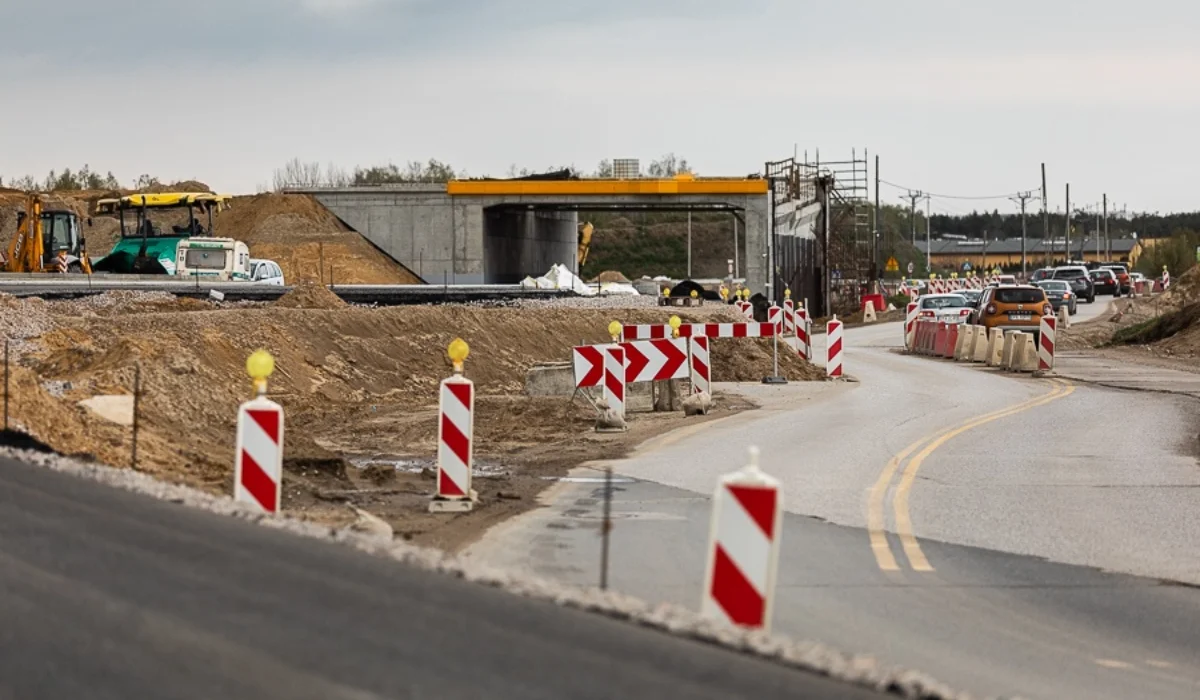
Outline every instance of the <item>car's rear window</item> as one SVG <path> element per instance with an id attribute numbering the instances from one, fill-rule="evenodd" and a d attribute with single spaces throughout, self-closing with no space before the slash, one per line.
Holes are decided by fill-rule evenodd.
<path id="1" fill-rule="evenodd" d="M 1111 270 L 1104 269 L 1095 270 L 1091 273 L 1093 277 L 1102 278 L 1108 278 L 1114 276 Z"/>
<path id="2" fill-rule="evenodd" d="M 1053 277 L 1057 279 L 1073 279 L 1087 276 L 1087 272 L 1082 269 L 1062 269 L 1055 271 Z"/>
<path id="3" fill-rule="evenodd" d="M 1068 283 L 1061 281 L 1042 281 L 1037 283 L 1041 288 L 1049 290 L 1064 290 L 1069 289 Z"/>
<path id="4" fill-rule="evenodd" d="M 966 299 L 962 296 L 954 295 L 955 296 L 935 297 L 928 297 L 923 300 L 923 308 L 931 309 L 944 308 L 952 308 L 963 307 L 967 305 Z"/>
<path id="5" fill-rule="evenodd" d="M 1045 297 L 1044 291 L 1037 289 L 1013 288 L 998 288 L 995 292 L 995 300 L 1002 303 L 1035 303 L 1043 301 Z"/>

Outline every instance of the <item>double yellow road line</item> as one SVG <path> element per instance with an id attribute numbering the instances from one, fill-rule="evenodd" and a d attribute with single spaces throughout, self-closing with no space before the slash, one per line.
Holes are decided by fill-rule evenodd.
<path id="1" fill-rule="evenodd" d="M 1076 389 L 1067 380 L 1049 379 L 1045 382 L 1053 387 L 1048 393 L 1015 405 L 973 418 L 958 425 L 926 436 L 909 445 L 890 459 L 869 493 L 867 516 L 870 545 L 880 569 L 887 571 L 896 571 L 900 568 L 886 537 L 884 507 L 887 493 L 895 475 L 903 467 L 899 481 L 893 493 L 892 502 L 896 531 L 909 564 L 914 571 L 924 572 L 933 571 L 914 534 L 909 509 L 909 496 L 918 472 L 924 461 L 939 447 L 960 434 L 990 422 L 1055 401 L 1071 394 Z"/>

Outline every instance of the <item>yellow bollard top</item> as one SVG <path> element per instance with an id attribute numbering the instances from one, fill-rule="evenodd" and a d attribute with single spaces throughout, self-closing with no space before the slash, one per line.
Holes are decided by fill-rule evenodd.
<path id="1" fill-rule="evenodd" d="M 693 289 L 690 293 L 690 297 L 694 299 L 698 297 L 699 295 L 698 291 L 694 290 Z"/>
<path id="2" fill-rule="evenodd" d="M 273 373 L 275 366 L 273 356 L 265 350 L 259 349 L 248 356 L 246 363 L 246 372 L 254 380 L 254 384 L 259 394 L 266 393 L 267 378 Z"/>
<path id="3" fill-rule="evenodd" d="M 449 345 L 447 349 L 447 353 L 453 364 L 455 373 L 462 373 L 464 360 L 468 357 L 470 349 L 468 344 L 460 338 L 455 338 Z"/>
<path id="4" fill-rule="evenodd" d="M 609 334 L 612 338 L 613 342 L 617 341 L 622 332 L 622 324 L 619 322 L 614 320 L 609 324 L 608 329 Z"/>
<path id="5" fill-rule="evenodd" d="M 672 329 L 673 337 L 679 337 L 679 329 L 681 325 L 681 319 L 676 315 L 672 315 L 669 320 L 669 324 Z"/>

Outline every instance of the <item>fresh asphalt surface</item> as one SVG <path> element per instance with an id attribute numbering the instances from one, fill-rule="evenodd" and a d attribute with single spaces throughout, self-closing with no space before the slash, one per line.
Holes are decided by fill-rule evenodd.
<path id="1" fill-rule="evenodd" d="M 0 698 L 224 698 L 314 700 L 500 698 L 868 698 L 877 694 L 711 646 L 405 566 L 330 543 L 313 540 L 160 501 L 9 460 L 0 461 Z"/>
<path id="2" fill-rule="evenodd" d="M 1200 583 L 1200 508 L 1196 499 L 1200 477 L 1193 451 L 1199 419 L 1193 399 L 1023 378 L 945 361 L 898 355 L 899 324 L 847 330 L 846 370 L 862 383 L 836 387 L 796 387 L 790 405 L 775 388 L 758 388 L 765 408 L 649 443 L 632 458 L 614 463 L 618 476 L 610 579 L 614 588 L 646 598 L 698 607 L 708 529 L 708 499 L 717 477 L 744 464 L 747 444 L 760 446 L 763 469 L 783 481 L 786 509 L 774 629 L 794 637 L 815 639 L 931 674 L 950 685 L 979 694 L 1017 694 L 1033 698 L 1200 698 L 1200 587 L 1163 580 Z M 469 552 L 481 560 L 579 584 L 596 583 L 602 486 L 566 481 L 546 495 L 550 505 L 496 528 Z M 955 434 L 927 454 L 906 491 L 913 538 L 928 568 L 919 567 L 897 536 L 901 463 L 894 479 L 884 481 L 883 546 L 897 564 L 890 570 L 871 547 L 866 529 L 872 492 L 893 455 L 972 418 L 1040 397 L 1044 402 Z M 1076 322 L 1104 312 L 1106 299 L 1081 307 Z"/>

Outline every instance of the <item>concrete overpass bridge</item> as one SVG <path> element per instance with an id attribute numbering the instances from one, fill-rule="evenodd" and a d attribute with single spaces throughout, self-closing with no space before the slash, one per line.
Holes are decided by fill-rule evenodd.
<path id="1" fill-rule="evenodd" d="M 491 180 L 463 180 L 440 184 L 408 184 L 387 186 L 288 190 L 309 194 L 368 240 L 428 282 L 465 284 L 517 282 L 528 275 L 540 275 L 557 262 L 576 270 L 578 211 L 728 211 L 738 223 L 742 274 L 754 289 L 762 290 L 768 275 L 766 260 L 770 211 L 768 180 L 678 177 L 669 179 Z"/>

